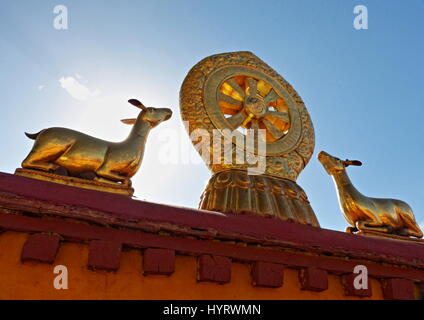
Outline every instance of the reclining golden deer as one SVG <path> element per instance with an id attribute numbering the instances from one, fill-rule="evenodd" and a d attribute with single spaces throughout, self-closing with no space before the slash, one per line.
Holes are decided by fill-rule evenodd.
<path id="1" fill-rule="evenodd" d="M 352 227 L 347 228 L 348 232 L 365 231 L 371 231 L 402 236 L 411 236 L 421 238 L 423 234 L 420 228 L 417 224 L 411 207 L 406 203 L 400 200 L 371 198 L 362 195 L 352 184 L 346 172 L 346 168 L 350 165 L 362 166 L 361 161 L 342 160 L 322 151 L 317 157 L 329 175 L 333 177 L 338 193 L 340 205 L 346 219 Z"/>
<path id="2" fill-rule="evenodd" d="M 77 177 L 92 176 L 95 180 L 103 182 L 114 182 L 129 183 L 129 179 L 136 173 L 140 166 L 143 157 L 146 140 L 150 130 L 171 117 L 172 111 L 166 108 L 146 108 L 139 100 L 132 99 L 128 101 L 142 110 L 136 119 L 129 119 L 121 120 L 123 123 L 133 125 L 132 129 L 126 140 L 118 143 L 104 141 L 70 129 L 62 128 L 51 128 L 45 129 L 36 134 L 25 134 L 31 139 L 35 140 L 33 148 L 22 164 L 23 168 L 33 169 L 50 172 L 60 169 L 66 170 L 66 174 Z"/>

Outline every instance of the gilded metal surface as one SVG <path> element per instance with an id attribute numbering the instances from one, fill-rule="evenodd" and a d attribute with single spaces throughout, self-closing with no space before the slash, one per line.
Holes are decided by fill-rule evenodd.
<path id="1" fill-rule="evenodd" d="M 295 102 L 278 81 L 272 78 L 263 72 L 245 67 L 233 67 L 229 66 L 211 73 L 205 83 L 204 98 L 206 111 L 214 126 L 219 129 L 225 129 L 236 130 L 242 127 L 250 129 L 256 126 L 267 131 L 267 141 L 266 152 L 267 156 L 276 156 L 289 153 L 297 147 L 302 134 L 302 124 L 299 110 Z M 239 135 L 243 135 L 242 131 L 234 131 Z M 232 91 L 239 92 L 235 96 Z M 233 90 L 233 86 L 237 88 L 237 91 Z M 260 90 L 261 86 L 266 89 Z"/>
<path id="2" fill-rule="evenodd" d="M 186 123 L 189 135 L 200 129 L 208 133 L 210 137 L 214 136 L 214 131 L 219 130 L 223 136 L 232 135 L 235 139 L 225 139 L 219 144 L 201 140 L 194 141 L 197 150 L 207 150 L 215 158 L 206 164 L 214 174 L 202 196 L 199 208 L 226 213 L 244 213 L 265 216 L 273 216 L 282 220 L 289 220 L 319 227 L 319 224 L 303 190 L 295 182 L 298 176 L 311 158 L 314 147 L 314 132 L 312 123 L 303 101 L 292 87 L 277 73 L 251 52 L 235 52 L 215 55 L 206 58 L 193 67 L 183 82 L 180 94 L 180 105 L 182 118 Z M 248 169 L 251 165 L 247 162 L 225 161 L 225 150 L 231 150 L 234 159 L 237 151 L 242 150 L 247 158 L 255 156 L 258 152 L 247 150 L 246 144 L 236 145 L 238 140 L 245 140 L 246 129 L 266 129 L 266 154 L 260 155 L 266 164 L 264 172 L 260 175 L 248 175 Z"/>
<path id="3" fill-rule="evenodd" d="M 27 134 L 28 137 L 35 140 L 33 148 L 22 164 L 22 168 L 39 170 L 52 173 L 59 172 L 64 175 L 107 183 L 119 183 L 125 185 L 130 185 L 130 178 L 135 175 L 141 164 L 148 135 L 150 130 L 171 117 L 172 111 L 166 108 L 147 108 L 138 101 L 133 99 L 128 102 L 141 109 L 137 119 L 126 119 L 121 122 L 132 125 L 132 129 L 126 140 L 116 143 L 98 139 L 70 129 L 62 128 L 51 128 L 45 129 L 36 134 Z"/>
<path id="4" fill-rule="evenodd" d="M 211 178 L 201 198 L 200 209 L 229 213 L 250 214 L 256 214 L 262 216 L 272 216 L 285 221 L 292 221 L 319 227 L 319 223 L 308 200 L 307 196 L 300 186 L 291 180 L 261 175 L 249 175 L 244 171 L 234 170 L 230 170 L 215 174 Z"/>
<path id="5" fill-rule="evenodd" d="M 357 232 L 377 234 L 389 234 L 406 237 L 412 236 L 413 237 L 422 238 L 423 234 L 415 219 L 412 209 L 408 204 L 402 201 L 393 199 L 382 199 L 366 197 L 357 190 L 351 182 L 346 172 L 346 167 L 350 165 L 360 166 L 362 162 L 347 160 L 343 161 L 322 151 L 317 157 L 329 175 L 333 177 L 338 192 L 340 205 L 346 219 L 352 227 L 347 228 L 347 232 Z"/>
<path id="6" fill-rule="evenodd" d="M 267 130 L 266 161 L 266 169 L 265 174 L 295 181 L 310 159 L 314 149 L 314 132 L 311 119 L 302 100 L 288 82 L 255 55 L 249 52 L 236 52 L 214 55 L 206 58 L 193 67 L 185 79 L 180 92 L 180 103 L 182 119 L 188 122 L 188 132 L 192 133 L 195 129 L 205 129 L 212 136 L 213 129 L 239 129 L 239 133 L 235 132 L 235 135 L 243 135 L 243 128 L 261 128 Z M 224 163 L 224 151 L 222 151 L 220 162 L 207 164 L 213 173 L 234 169 L 239 170 L 246 170 L 249 165 L 236 163 L 228 164 Z M 233 142 L 230 147 L 235 154 L 236 147 Z M 210 145 L 210 153 L 214 155 L 214 146 Z M 226 145 L 221 150 L 226 150 Z"/>

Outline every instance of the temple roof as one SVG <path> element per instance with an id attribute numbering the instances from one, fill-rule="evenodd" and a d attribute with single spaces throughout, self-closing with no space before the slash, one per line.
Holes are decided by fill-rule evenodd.
<path id="1" fill-rule="evenodd" d="M 232 215 L 135 200 L 125 196 L 76 188 L 4 173 L 0 173 L 0 228 L 4 230 L 58 236 L 60 241 L 74 241 L 83 242 L 102 241 L 101 250 L 106 251 L 110 248 L 112 254 L 123 246 L 131 248 L 151 248 L 171 250 L 177 254 L 193 256 L 217 256 L 244 263 L 262 263 L 284 265 L 293 268 L 316 268 L 327 272 L 341 275 L 351 273 L 355 265 L 367 264 L 369 275 L 379 279 L 386 278 L 407 279 L 411 281 L 424 281 L 424 254 L 423 245 L 419 243 L 397 240 L 360 236 L 271 218 L 243 215 Z M 115 266 L 104 260 L 97 267 L 111 270 L 119 268 L 119 263 Z"/>

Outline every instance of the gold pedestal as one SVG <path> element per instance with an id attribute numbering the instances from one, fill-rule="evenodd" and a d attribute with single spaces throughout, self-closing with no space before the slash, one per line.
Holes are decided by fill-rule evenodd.
<path id="1" fill-rule="evenodd" d="M 46 172 L 27 169 L 18 168 L 15 172 L 16 176 L 17 175 L 40 180 L 61 184 L 80 188 L 99 191 L 118 194 L 128 196 L 133 196 L 135 190 L 129 185 L 124 184 L 112 183 L 100 182 L 92 180 L 87 180 L 79 178 L 66 176 L 62 176 L 51 173 Z"/>
<path id="2" fill-rule="evenodd" d="M 424 239 L 421 239 L 404 236 L 379 232 L 367 230 L 368 231 L 361 231 L 353 232 L 354 233 L 353 234 L 370 237 L 374 237 L 381 238 L 397 240 L 412 242 L 421 243 L 419 244 L 424 244 Z M 352 232 L 348 231 L 348 233 L 352 233 Z"/>
<path id="3" fill-rule="evenodd" d="M 263 175 L 248 175 L 246 171 L 230 170 L 214 174 L 211 178 L 206 188 L 201 197 L 199 209 L 236 214 L 253 214 L 263 216 L 272 216 L 279 219 L 287 221 L 293 221 L 314 226 L 319 228 L 319 223 L 304 191 L 293 181 L 286 179 Z"/>

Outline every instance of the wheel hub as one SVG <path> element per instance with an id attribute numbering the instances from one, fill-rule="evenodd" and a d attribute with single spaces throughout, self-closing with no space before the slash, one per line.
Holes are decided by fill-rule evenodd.
<path id="1" fill-rule="evenodd" d="M 265 102 L 263 98 L 257 95 L 253 96 L 247 96 L 244 102 L 245 109 L 248 114 L 252 114 L 255 118 L 260 118 L 264 116 L 265 116 L 267 109 Z"/>

